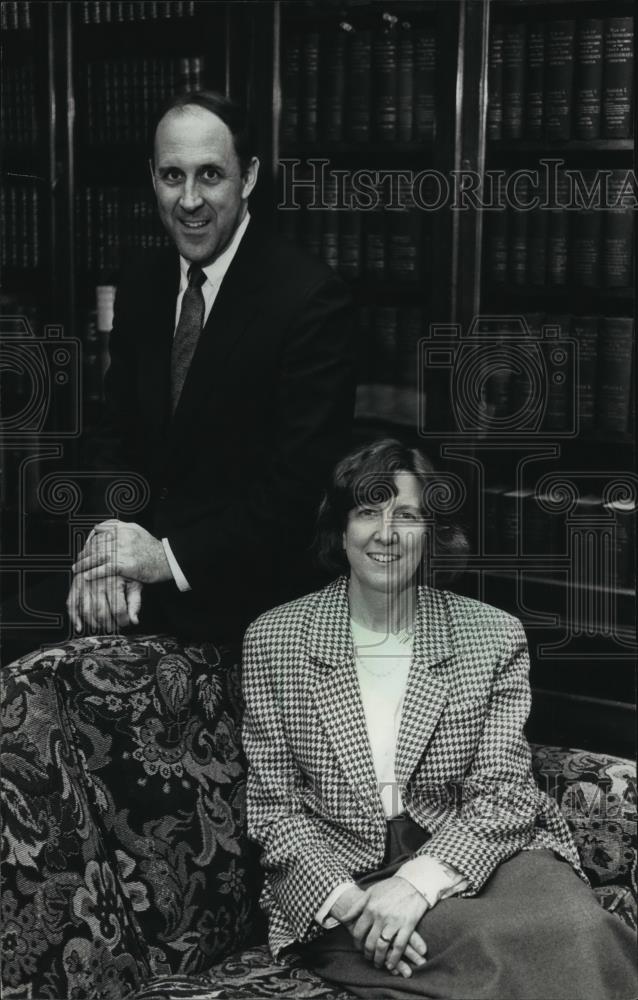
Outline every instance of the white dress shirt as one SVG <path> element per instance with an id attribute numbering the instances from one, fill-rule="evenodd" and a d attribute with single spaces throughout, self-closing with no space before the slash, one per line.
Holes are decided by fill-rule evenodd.
<path id="1" fill-rule="evenodd" d="M 351 620 L 351 627 L 355 652 L 355 664 L 370 746 L 380 796 L 386 817 L 396 816 L 403 812 L 403 803 L 395 772 L 395 756 L 401 718 L 412 655 L 412 634 L 405 632 L 396 635 L 372 631 Z M 409 881 L 425 898 L 431 907 L 441 899 L 467 889 L 467 881 L 456 870 L 433 857 L 420 856 L 408 860 L 397 870 L 396 875 Z M 340 884 L 330 893 L 314 917 L 326 929 L 335 926 L 338 922 L 328 915 L 333 905 L 344 890 L 356 884 L 352 881 Z"/>
<path id="2" fill-rule="evenodd" d="M 224 278 L 248 226 L 251 215 L 247 212 L 225 250 L 210 264 L 202 268 L 206 278 L 201 288 L 204 300 L 204 314 L 203 323 L 205 324 L 209 316 Z M 172 551 L 168 538 L 164 537 L 162 543 L 170 569 L 178 589 L 183 592 L 189 591 L 191 587 Z M 180 255 L 180 282 L 179 291 L 176 302 L 175 323 L 174 333 L 179 321 L 183 296 L 188 284 L 188 271 L 192 263 Z"/>

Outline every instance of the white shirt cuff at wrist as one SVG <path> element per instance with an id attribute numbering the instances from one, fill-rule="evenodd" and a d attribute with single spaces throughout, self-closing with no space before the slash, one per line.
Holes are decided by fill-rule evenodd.
<path id="1" fill-rule="evenodd" d="M 407 861 L 397 870 L 396 875 L 405 879 L 424 897 L 430 906 L 434 906 L 439 900 L 465 890 L 468 885 L 467 879 L 452 867 L 431 856 L 421 855 Z"/>
<path id="2" fill-rule="evenodd" d="M 184 575 L 172 551 L 168 538 L 161 538 L 167 561 L 175 582 L 178 588 L 182 592 L 186 592 L 192 589 L 187 579 Z"/>

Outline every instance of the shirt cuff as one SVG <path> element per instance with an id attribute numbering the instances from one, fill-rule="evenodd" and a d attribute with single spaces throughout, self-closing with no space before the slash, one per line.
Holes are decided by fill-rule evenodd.
<path id="1" fill-rule="evenodd" d="M 315 921 L 325 929 L 331 929 L 339 925 L 339 921 L 336 918 L 328 916 L 329 912 L 336 901 L 345 890 L 351 887 L 357 883 L 351 882 L 343 882 L 333 889 L 315 915 Z"/>
<path id="2" fill-rule="evenodd" d="M 168 538 L 161 538 L 167 561 L 175 582 L 180 592 L 185 592 L 190 591 L 191 587 L 187 579 L 184 575 L 172 551 Z"/>
<path id="3" fill-rule="evenodd" d="M 431 907 L 442 899 L 463 891 L 468 887 L 468 880 L 451 866 L 436 858 L 425 855 L 421 855 L 407 861 L 397 870 L 396 875 L 405 879 L 423 896 Z"/>

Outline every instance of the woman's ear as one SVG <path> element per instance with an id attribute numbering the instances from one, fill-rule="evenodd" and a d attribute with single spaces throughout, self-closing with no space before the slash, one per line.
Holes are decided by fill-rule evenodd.
<path id="1" fill-rule="evenodd" d="M 342 534 L 342 547 L 345 552 L 346 549 L 346 535 L 345 530 Z"/>

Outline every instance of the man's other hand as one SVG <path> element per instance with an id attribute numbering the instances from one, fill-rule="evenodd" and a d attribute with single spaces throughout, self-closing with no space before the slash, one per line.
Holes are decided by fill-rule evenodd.
<path id="1" fill-rule="evenodd" d="M 119 576 L 142 583 L 155 583 L 173 579 L 162 542 L 136 523 L 107 520 L 95 526 L 72 569 L 75 574 L 83 574 L 86 581 L 90 582 L 110 576 Z"/>
<path id="2" fill-rule="evenodd" d="M 131 581 L 115 575 L 90 582 L 83 575 L 76 575 L 73 580 L 66 603 L 70 621 L 76 633 L 86 631 L 90 634 L 109 634 L 116 633 L 132 625 L 138 625 L 142 599 L 142 585 L 137 581 Z"/>

